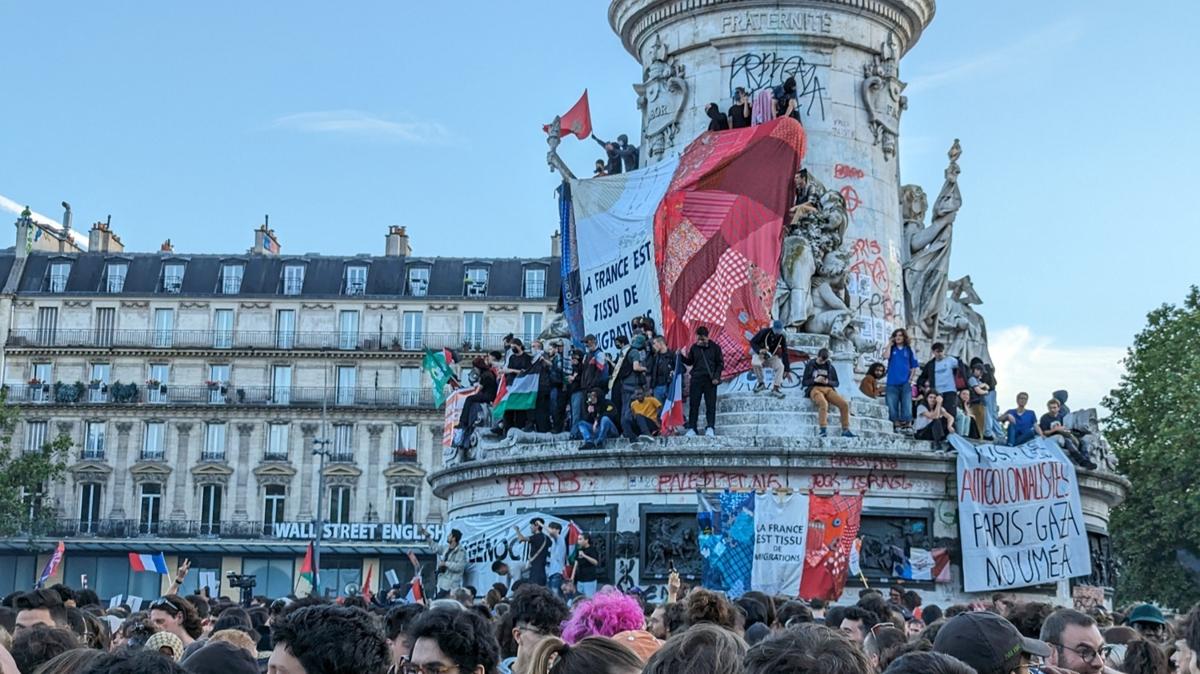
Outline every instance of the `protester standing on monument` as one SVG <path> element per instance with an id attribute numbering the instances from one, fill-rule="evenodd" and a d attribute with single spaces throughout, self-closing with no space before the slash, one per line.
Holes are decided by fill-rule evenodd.
<path id="1" fill-rule="evenodd" d="M 507 385 L 511 386 L 516 378 L 531 368 L 533 364 L 533 359 L 525 350 L 523 342 L 518 338 L 513 338 L 510 344 L 510 354 L 502 371 Z M 524 410 L 511 410 L 504 413 L 502 430 L 499 432 L 502 437 L 510 428 L 523 429 L 529 414 Z"/>
<path id="2" fill-rule="evenodd" d="M 749 96 L 743 87 L 737 87 L 734 92 L 733 103 L 728 112 L 728 119 L 730 124 L 730 128 L 734 129 L 747 128 L 751 126 L 751 101 Z"/>
<path id="3" fill-rule="evenodd" d="M 707 130 L 711 132 L 718 132 L 730 129 L 728 117 L 722 112 L 716 103 L 710 103 L 705 106 L 705 112 L 710 120 Z"/>
<path id="4" fill-rule="evenodd" d="M 493 371 L 491 355 L 485 355 L 473 359 L 472 365 L 477 376 L 477 388 L 475 392 L 467 396 L 464 400 L 457 427 L 461 432 L 456 438 L 459 447 L 466 447 L 473 433 L 479 405 L 489 405 L 494 402 L 498 389 L 497 378 Z"/>
<path id="5" fill-rule="evenodd" d="M 918 361 L 911 346 L 908 334 L 904 328 L 894 330 L 883 355 L 886 365 L 886 401 L 890 419 L 896 431 L 912 428 L 912 385 L 917 375 Z"/>
<path id="6" fill-rule="evenodd" d="M 755 393 L 766 390 L 764 367 L 773 370 L 773 379 L 771 387 L 771 394 L 779 398 L 783 398 L 782 385 L 786 377 L 791 376 L 791 371 L 787 340 L 782 321 L 777 319 L 772 322 L 771 326 L 760 330 L 751 338 L 752 366 L 756 378 Z"/>
<path id="7" fill-rule="evenodd" d="M 530 520 L 531 534 L 527 537 L 522 532 L 520 526 L 514 524 L 513 528 L 516 533 L 518 540 L 525 543 L 527 554 L 526 558 L 529 571 L 528 581 L 533 584 L 544 587 L 548 585 L 547 570 L 547 562 L 551 544 L 550 538 L 543 532 L 544 520 L 538 516 Z"/>
<path id="8" fill-rule="evenodd" d="M 942 405 L 952 416 L 959 405 L 957 393 L 960 388 L 966 388 L 966 378 L 963 372 L 962 364 L 957 358 L 947 355 L 944 344 L 937 342 L 932 345 L 931 350 L 933 357 L 926 363 L 918 380 L 918 387 L 923 383 L 930 383 L 935 391 L 943 397 Z"/>
<path id="9" fill-rule="evenodd" d="M 549 522 L 545 528 L 550 542 L 550 546 L 547 558 L 547 587 L 556 594 L 560 593 L 564 578 L 563 572 L 567 562 L 568 547 L 565 539 L 562 535 L 562 525 L 558 522 Z"/>
<path id="10" fill-rule="evenodd" d="M 831 360 L 828 349 L 822 347 L 815 358 L 806 363 L 802 381 L 806 396 L 812 400 L 817 409 L 818 416 L 819 436 L 827 437 L 827 421 L 828 409 L 831 404 L 839 410 L 843 437 L 856 437 L 850 430 L 850 411 L 849 404 L 836 390 L 839 384 L 837 372 Z"/>
<path id="11" fill-rule="evenodd" d="M 654 398 L 665 404 L 667 391 L 674 376 L 675 358 L 675 353 L 669 350 L 664 337 L 660 335 L 653 338 L 651 351 L 647 358 L 646 373 L 648 386 Z"/>
<path id="12" fill-rule="evenodd" d="M 986 407 L 987 395 L 991 388 L 986 382 L 985 369 L 982 362 L 971 365 L 970 374 L 967 382 L 969 391 L 968 405 L 967 410 L 972 419 L 979 434 L 979 439 L 988 440 L 993 439 L 988 432 L 987 425 L 988 412 Z"/>
<path id="13" fill-rule="evenodd" d="M 705 401 L 706 423 L 705 436 L 715 437 L 716 392 L 724 366 L 723 354 L 719 346 L 710 340 L 708 327 L 701 325 L 695 329 L 695 341 L 682 359 L 683 363 L 691 367 L 691 381 L 689 391 L 689 415 L 686 426 L 688 437 L 697 435 L 701 396 Z"/>
<path id="14" fill-rule="evenodd" d="M 569 370 L 566 375 L 564 389 L 564 396 L 567 400 L 567 409 L 564 415 L 564 422 L 562 430 L 573 433 L 575 425 L 580 421 L 585 392 L 582 386 L 583 353 L 577 349 L 571 349 Z"/>
<path id="15" fill-rule="evenodd" d="M 1001 420 L 1007 422 L 1007 445 L 1014 446 L 1028 442 L 1041 434 L 1040 429 L 1037 425 L 1037 415 L 1031 410 L 1026 409 L 1029 397 L 1027 392 L 1019 392 L 1016 398 L 1017 407 L 1007 411 L 1001 416 Z"/>
<path id="16" fill-rule="evenodd" d="M 436 589 L 438 598 L 448 596 L 450 592 L 463 586 L 467 560 L 465 552 L 460 544 L 463 533 L 457 529 L 451 529 L 445 543 L 437 543 L 425 528 L 421 528 L 421 534 L 425 541 L 433 547 L 437 561 L 436 571 L 437 575 Z"/>
<path id="17" fill-rule="evenodd" d="M 594 177 L 602 177 L 608 175 L 607 168 L 605 160 L 601 159 L 596 159 L 594 167 Z"/>
<path id="18" fill-rule="evenodd" d="M 801 121 L 798 109 L 799 105 L 797 95 L 797 83 L 794 76 L 789 76 L 782 84 L 774 87 L 772 94 L 776 105 L 776 117 L 790 117 L 799 122 Z"/>

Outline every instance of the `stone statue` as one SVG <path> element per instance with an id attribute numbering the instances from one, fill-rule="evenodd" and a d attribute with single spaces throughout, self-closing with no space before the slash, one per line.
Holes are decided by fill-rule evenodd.
<path id="1" fill-rule="evenodd" d="M 988 363 L 992 363 L 988 349 L 985 319 L 971 307 L 982 303 L 968 275 L 948 283 L 949 294 L 943 313 L 940 317 L 940 330 L 938 340 L 945 344 L 947 354 L 953 356 L 966 363 L 977 357 Z"/>
<path id="2" fill-rule="evenodd" d="M 665 156 L 667 147 L 672 144 L 679 129 L 679 122 L 687 102 L 689 90 L 683 64 L 670 56 L 666 45 L 657 34 L 651 49 L 650 63 L 645 67 L 643 83 L 632 85 L 638 96 L 637 106 L 643 113 L 643 148 L 647 149 L 646 158 L 650 163 Z"/>
<path id="3" fill-rule="evenodd" d="M 569 326 L 564 312 L 558 312 L 553 315 L 551 320 L 544 328 L 538 336 L 542 341 L 558 338 L 571 338 Z"/>
<path id="4" fill-rule="evenodd" d="M 563 178 L 564 181 L 576 178 L 557 153 L 557 148 L 561 142 L 561 116 L 556 115 L 551 123 L 547 126 L 547 143 L 549 147 L 547 154 L 547 162 L 551 171 L 557 170 Z"/>
<path id="5" fill-rule="evenodd" d="M 910 314 L 908 322 L 915 332 L 914 337 L 930 342 L 937 339 L 939 323 L 946 297 L 953 225 L 962 202 L 957 180 L 960 171 L 957 162 L 962 150 L 956 138 L 948 154 L 950 162 L 945 172 L 945 182 L 934 204 L 932 220 L 928 227 L 923 223 L 927 204 L 923 191 L 919 187 L 908 185 L 901 188 L 901 206 L 904 217 L 904 235 L 909 255 L 904 265 L 905 301 Z"/>
<path id="6" fill-rule="evenodd" d="M 901 93 L 907 85 L 898 78 L 898 52 L 893 35 L 889 34 L 887 42 L 883 43 L 879 54 L 875 56 L 871 62 L 864 67 L 864 80 L 861 84 L 861 96 L 868 115 L 868 122 L 874 137 L 874 144 L 881 147 L 885 161 L 895 155 L 901 113 L 907 108 L 907 98 Z"/>
<path id="7" fill-rule="evenodd" d="M 790 212 L 790 222 L 782 245 L 779 275 L 773 309 L 774 316 L 788 326 L 800 328 L 812 314 L 813 278 L 817 271 L 818 260 L 823 260 L 828 253 L 841 247 L 848 222 L 843 196 L 835 190 L 827 190 L 821 183 L 803 171 L 795 176 L 797 202 Z"/>

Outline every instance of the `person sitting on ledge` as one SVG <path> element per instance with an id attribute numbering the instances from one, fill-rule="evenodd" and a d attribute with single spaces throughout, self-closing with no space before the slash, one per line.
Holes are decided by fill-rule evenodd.
<path id="1" fill-rule="evenodd" d="M 603 398 L 599 389 L 594 389 L 588 392 L 583 411 L 583 417 L 577 426 L 577 430 L 584 440 L 581 449 L 601 449 L 606 438 L 619 436 L 619 432 L 611 417 L 613 405 Z"/>
<path id="2" fill-rule="evenodd" d="M 815 403 L 818 413 L 819 436 L 827 437 L 827 418 L 829 405 L 832 404 L 839 410 L 843 437 L 855 437 L 849 429 L 850 423 L 850 411 L 848 402 L 835 391 L 839 384 L 837 372 L 831 361 L 828 349 L 821 348 L 816 358 L 808 361 L 805 367 L 802 382 L 806 395 Z"/>
<path id="3" fill-rule="evenodd" d="M 771 394 L 779 398 L 784 397 L 781 387 L 786 377 L 791 376 L 791 370 L 786 337 L 782 320 L 775 319 L 770 327 L 759 330 L 750 341 L 753 371 L 757 381 L 753 392 L 758 393 L 766 389 L 764 374 L 764 368 L 770 368 L 774 374 L 771 390 Z"/>
<path id="4" fill-rule="evenodd" d="M 1000 419 L 1008 423 L 1007 432 L 1007 445 L 1016 446 L 1031 441 L 1034 437 L 1042 435 L 1041 430 L 1037 425 L 1037 418 L 1034 412 L 1025 408 L 1029 397 L 1027 392 L 1019 392 L 1016 398 L 1018 407 L 1008 410 Z"/>
<path id="5" fill-rule="evenodd" d="M 942 405 L 942 396 L 931 390 L 926 392 L 922 401 L 917 408 L 917 414 L 914 424 L 915 438 L 932 441 L 934 449 L 940 451 L 944 446 L 944 442 L 949 433 L 954 433 L 954 417 Z"/>
<path id="6" fill-rule="evenodd" d="M 645 388 L 638 388 L 635 392 L 634 397 L 630 404 L 634 428 L 628 429 L 625 436 L 632 440 L 651 441 L 659 430 L 659 414 L 663 405 L 656 397 L 648 396 Z M 638 437 L 634 438 L 635 430 Z"/>
<path id="7" fill-rule="evenodd" d="M 1084 468 L 1093 470 L 1098 466 L 1081 450 L 1079 441 L 1064 423 L 1064 415 L 1061 411 L 1061 404 L 1057 398 L 1051 398 L 1047 403 L 1048 412 L 1041 417 L 1038 426 L 1042 436 L 1049 438 L 1057 442 L 1074 462 Z"/>
<path id="8" fill-rule="evenodd" d="M 882 363 L 876 362 L 867 367 L 867 371 L 860 383 L 860 391 L 869 398 L 873 399 L 886 396 L 886 387 L 885 383 L 886 369 Z"/>

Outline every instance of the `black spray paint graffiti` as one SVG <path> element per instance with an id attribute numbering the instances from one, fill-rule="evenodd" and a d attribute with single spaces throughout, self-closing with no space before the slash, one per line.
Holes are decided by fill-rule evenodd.
<path id="1" fill-rule="evenodd" d="M 781 56 L 775 52 L 751 53 L 741 54 L 732 60 L 729 89 L 731 99 L 737 87 L 742 87 L 752 94 L 760 89 L 781 84 L 789 77 L 796 77 L 798 102 L 805 116 L 812 116 L 815 112 L 819 113 L 821 120 L 825 119 L 824 98 L 826 91 L 816 74 L 817 65 L 807 63 L 801 55 Z"/>

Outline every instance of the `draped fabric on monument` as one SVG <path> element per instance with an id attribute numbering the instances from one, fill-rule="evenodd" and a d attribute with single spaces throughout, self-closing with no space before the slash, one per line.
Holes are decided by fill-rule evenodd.
<path id="1" fill-rule="evenodd" d="M 794 201 L 794 177 L 807 151 L 804 128 L 792 118 L 782 118 L 740 130 L 705 133 L 690 144 L 679 159 L 679 166 L 654 219 L 655 266 L 658 271 L 662 310 L 662 330 L 671 348 L 680 349 L 690 343 L 696 326 L 708 326 L 711 337 L 723 350 L 727 377 L 750 369 L 749 337 L 769 324 L 777 277 L 784 220 Z"/>
<path id="2" fill-rule="evenodd" d="M 577 254 L 574 219 L 572 212 L 572 196 L 570 184 L 564 181 L 557 190 L 559 198 L 560 232 L 560 245 L 561 249 L 560 262 L 562 302 L 564 316 L 573 341 L 578 346 L 582 346 L 584 334 L 579 279 L 579 259 Z"/>
<path id="3" fill-rule="evenodd" d="M 806 600 L 817 598 L 836 601 L 841 595 L 849 575 L 850 558 L 860 527 L 863 496 L 836 493 L 831 496 L 811 495 L 809 505 L 809 530 L 807 536 L 807 552 L 800 587 L 800 597 Z"/>

